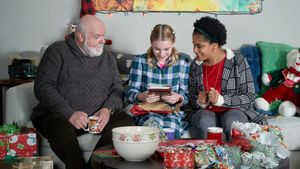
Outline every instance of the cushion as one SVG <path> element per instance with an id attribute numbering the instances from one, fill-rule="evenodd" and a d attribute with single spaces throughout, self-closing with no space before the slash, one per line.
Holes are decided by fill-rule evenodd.
<path id="1" fill-rule="evenodd" d="M 298 117 L 288 117 L 276 116 L 278 117 L 273 117 L 268 119 L 268 124 L 278 126 L 283 129 L 282 130 L 283 138 L 285 143 L 287 144 L 288 150 L 299 151 L 300 149 L 300 142 L 296 140 L 300 140 L 300 135 L 294 133 L 298 133 L 300 130 L 300 118 Z"/>
<path id="2" fill-rule="evenodd" d="M 249 65 L 251 69 L 251 72 L 253 77 L 255 88 L 256 93 L 260 93 L 261 87 L 261 54 L 259 48 L 258 48 L 254 45 L 243 45 L 240 49 L 240 53 L 245 56 Z"/>
<path id="3" fill-rule="evenodd" d="M 281 69 L 286 67 L 286 55 L 287 55 L 289 51 L 290 51 L 295 48 L 287 44 L 281 43 L 268 42 L 262 41 L 260 41 L 256 43 L 256 46 L 260 49 L 262 56 L 262 73 L 266 73 L 271 71 Z"/>
<path id="4" fill-rule="evenodd" d="M 129 75 L 130 71 L 131 64 L 134 59 L 136 55 L 130 54 L 119 53 L 115 52 L 111 52 L 112 54 L 117 60 L 118 69 L 120 74 L 123 75 L 121 74 Z"/>

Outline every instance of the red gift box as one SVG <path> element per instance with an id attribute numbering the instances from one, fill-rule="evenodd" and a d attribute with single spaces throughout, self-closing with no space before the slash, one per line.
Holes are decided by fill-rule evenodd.
<path id="1" fill-rule="evenodd" d="M 194 167 L 194 152 L 191 150 L 180 150 L 176 151 L 166 151 L 164 154 L 164 164 L 165 168 L 189 168 L 193 169 Z"/>
<path id="2" fill-rule="evenodd" d="M 0 159 L 4 159 L 6 155 L 8 147 L 8 139 L 7 135 L 3 134 L 0 134 Z"/>
<path id="3" fill-rule="evenodd" d="M 0 157 L 1 159 L 5 158 L 6 155 L 21 157 L 30 157 L 37 156 L 37 138 L 35 129 L 30 129 L 30 131 L 26 133 L 17 133 L 9 135 L 1 134 L 0 135 Z"/>
<path id="4" fill-rule="evenodd" d="M 212 145 L 216 145 L 217 141 L 215 140 L 203 140 L 187 139 L 176 139 L 174 140 L 169 140 L 164 142 L 160 142 L 159 144 L 159 148 L 158 150 L 159 154 L 163 159 L 164 157 L 164 153 L 166 149 L 166 147 L 176 145 L 195 144 L 193 145 L 203 144 Z"/>

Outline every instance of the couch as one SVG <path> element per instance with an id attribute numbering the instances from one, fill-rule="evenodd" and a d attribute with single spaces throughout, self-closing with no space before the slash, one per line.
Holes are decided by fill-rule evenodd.
<path id="1" fill-rule="evenodd" d="M 260 83 L 260 77 L 263 72 L 266 72 L 273 68 L 284 67 L 285 63 L 282 60 L 290 49 L 293 49 L 289 45 L 269 42 L 260 42 L 255 45 L 244 45 L 238 50 L 246 56 L 252 71 L 254 78 L 256 90 L 258 94 L 263 90 Z M 25 84 L 19 85 L 8 89 L 6 95 L 6 108 L 5 123 L 10 123 L 14 121 L 18 121 L 30 125 L 30 113 L 32 112 L 32 108 L 38 103 L 33 94 L 33 82 Z M 290 169 L 296 169 L 300 168 L 300 144 L 300 134 L 297 134 L 297 131 L 300 131 L 300 117 L 284 117 L 276 115 L 277 116 L 268 116 L 268 124 L 279 126 L 283 129 L 283 137 L 289 151 Z M 131 62 L 134 59 L 135 55 L 118 53 L 112 53 L 117 58 L 119 71 L 125 85 L 128 80 L 128 76 Z M 84 152 L 85 159 L 87 160 L 91 154 L 93 147 L 100 136 L 95 135 L 86 134 L 78 138 L 81 146 Z M 62 168 L 63 166 L 62 162 L 53 154 L 45 138 L 41 138 L 40 145 L 40 155 L 52 155 L 54 158 L 54 163 L 58 168 Z M 268 63 L 268 67 L 264 66 L 264 62 Z M 281 64 L 276 66 L 270 63 L 274 63 Z"/>
<path id="2" fill-rule="evenodd" d="M 13 87 L 8 89 L 6 94 L 5 115 L 4 123 L 20 122 L 18 123 L 23 124 L 29 127 L 33 127 L 30 118 L 31 113 L 33 107 L 37 105 L 38 102 L 33 93 L 33 88 L 34 82 L 30 82 Z M 83 152 L 84 158 L 87 162 L 90 156 L 95 146 L 101 135 L 85 134 L 78 137 L 79 144 Z M 53 156 L 54 166 L 57 169 L 64 169 L 64 163 L 55 155 L 51 149 L 49 144 L 46 138 L 40 136 L 38 141 L 39 145 L 39 155 L 46 156 Z"/>

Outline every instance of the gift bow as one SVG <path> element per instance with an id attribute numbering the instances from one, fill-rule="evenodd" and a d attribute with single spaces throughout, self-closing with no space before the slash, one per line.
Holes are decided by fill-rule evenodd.
<path id="1" fill-rule="evenodd" d="M 20 131 L 20 127 L 18 127 L 18 125 L 14 123 L 12 124 L 6 124 L 1 126 L 0 129 L 0 133 L 7 134 L 14 134 L 19 132 Z"/>

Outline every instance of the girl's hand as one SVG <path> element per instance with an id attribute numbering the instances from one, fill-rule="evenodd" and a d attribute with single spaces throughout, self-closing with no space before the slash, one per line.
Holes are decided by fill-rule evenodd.
<path id="1" fill-rule="evenodd" d="M 137 99 L 143 102 L 153 103 L 159 101 L 160 99 L 160 95 L 154 93 L 150 93 L 147 91 L 142 92 L 144 93 L 140 93 L 137 95 Z"/>
<path id="2" fill-rule="evenodd" d="M 162 96 L 161 99 L 171 104 L 174 104 L 178 102 L 183 100 L 183 96 L 180 95 L 180 94 L 173 92 L 171 94 L 167 94 Z"/>

